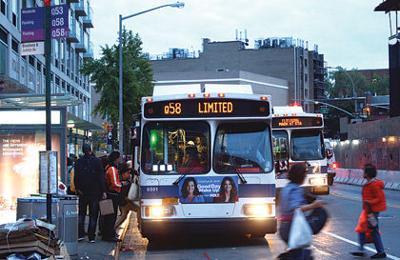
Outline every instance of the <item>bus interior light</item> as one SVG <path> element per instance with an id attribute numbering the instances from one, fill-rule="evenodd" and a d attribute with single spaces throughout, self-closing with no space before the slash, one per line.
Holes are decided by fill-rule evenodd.
<path id="1" fill-rule="evenodd" d="M 167 171 L 172 171 L 173 169 L 173 165 L 169 164 L 167 166 Z"/>

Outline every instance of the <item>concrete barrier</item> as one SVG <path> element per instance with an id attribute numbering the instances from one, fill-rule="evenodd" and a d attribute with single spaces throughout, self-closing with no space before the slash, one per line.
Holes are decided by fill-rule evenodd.
<path id="1" fill-rule="evenodd" d="M 363 169 L 355 169 L 338 168 L 336 171 L 336 176 L 335 181 L 339 183 L 343 183 L 347 184 L 360 186 L 365 185 L 366 181 L 363 177 Z M 400 171 L 394 171 L 378 170 L 377 178 L 383 180 L 385 184 L 385 189 L 396 190 L 400 191 Z"/>

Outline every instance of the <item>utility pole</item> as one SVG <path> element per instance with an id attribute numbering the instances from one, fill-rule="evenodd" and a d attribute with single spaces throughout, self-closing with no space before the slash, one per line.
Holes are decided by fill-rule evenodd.
<path id="1" fill-rule="evenodd" d="M 44 0 L 45 16 L 45 63 L 46 67 L 45 84 L 45 89 L 46 111 L 46 151 L 51 151 L 52 147 L 51 140 L 51 0 Z M 51 213 L 52 196 L 49 191 L 46 195 L 47 220 L 50 224 L 52 221 L 52 217 L 51 219 L 52 211 Z"/>

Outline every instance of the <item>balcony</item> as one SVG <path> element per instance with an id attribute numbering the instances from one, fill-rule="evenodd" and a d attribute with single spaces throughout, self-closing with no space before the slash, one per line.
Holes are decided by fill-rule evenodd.
<path id="1" fill-rule="evenodd" d="M 87 16 L 88 12 L 87 13 L 87 8 L 85 8 L 86 3 L 85 2 L 84 0 L 82 1 L 78 2 L 80 3 L 75 3 L 74 5 L 75 15 L 76 17 L 83 16 Z"/>
<path id="2" fill-rule="evenodd" d="M 88 7 L 87 10 L 87 16 L 84 17 L 82 21 L 83 27 L 85 29 L 90 28 L 94 28 L 92 20 L 93 10 L 91 7 Z"/>
<path id="3" fill-rule="evenodd" d="M 71 28 L 70 29 L 70 30 L 68 34 L 68 37 L 66 39 L 68 43 L 74 43 L 79 42 L 79 41 L 76 31 Z"/>
<path id="4" fill-rule="evenodd" d="M 84 53 L 87 52 L 87 49 L 84 43 L 83 42 L 79 42 L 75 44 L 75 51 L 79 53 L 80 52 Z"/>
<path id="5" fill-rule="evenodd" d="M 86 52 L 83 54 L 83 58 L 86 59 L 92 58 L 94 57 L 93 50 L 93 44 L 90 42 Z"/>

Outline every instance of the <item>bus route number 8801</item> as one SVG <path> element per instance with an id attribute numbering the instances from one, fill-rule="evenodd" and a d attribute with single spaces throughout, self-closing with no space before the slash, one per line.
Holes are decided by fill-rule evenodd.
<path id="1" fill-rule="evenodd" d="M 182 108 L 181 103 L 176 102 L 169 102 L 168 104 L 164 106 L 164 114 L 167 115 L 180 115 L 182 112 Z"/>

